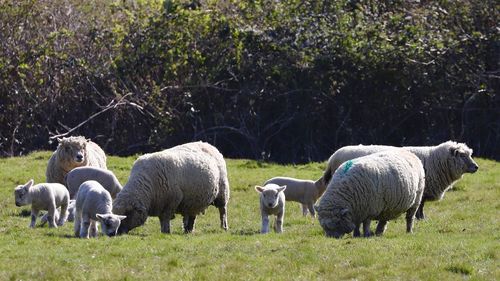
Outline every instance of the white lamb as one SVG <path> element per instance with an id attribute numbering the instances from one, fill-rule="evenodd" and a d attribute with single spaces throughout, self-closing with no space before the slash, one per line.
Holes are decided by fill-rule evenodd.
<path id="1" fill-rule="evenodd" d="M 122 220 L 126 218 L 126 216 L 116 215 L 112 213 L 112 201 L 110 193 L 97 181 L 90 180 L 82 183 L 77 194 L 75 206 L 75 213 L 74 232 L 76 237 L 84 238 L 97 237 L 97 221 L 101 222 L 101 229 L 102 233 L 110 237 L 115 236 Z"/>
<path id="2" fill-rule="evenodd" d="M 287 186 L 280 186 L 276 184 L 271 183 L 264 186 L 255 186 L 256 191 L 260 193 L 260 206 L 262 221 L 261 233 L 264 234 L 269 232 L 269 215 L 276 215 L 276 220 L 274 226 L 275 232 L 279 233 L 283 233 L 283 223 L 285 211 L 285 196 L 284 192 L 287 188 Z"/>
<path id="3" fill-rule="evenodd" d="M 406 211 L 406 226 L 407 232 L 412 233 L 414 216 L 420 203 L 424 189 L 425 177 L 422 163 L 415 155 L 403 149 L 393 149 L 346 161 L 337 169 L 325 192 L 316 208 L 320 224 L 328 236 L 339 238 L 343 235 L 357 229 L 363 223 L 365 236 L 371 236 L 370 225 L 371 220 L 379 220 L 375 234 L 383 235 L 388 221 L 396 218 Z M 359 236 L 359 231 L 355 231 L 355 236 Z"/>
<path id="4" fill-rule="evenodd" d="M 68 189 L 70 194 L 70 198 L 74 198 L 78 191 L 78 189 L 83 182 L 90 180 L 94 180 L 98 182 L 110 193 L 112 198 L 114 199 L 118 193 L 122 190 L 122 186 L 118 180 L 114 173 L 109 170 L 97 167 L 89 166 L 83 166 L 75 168 L 68 172 L 65 178 L 66 185 Z"/>
<path id="5" fill-rule="evenodd" d="M 281 186 L 285 185 L 286 187 L 284 192 L 286 201 L 293 201 L 301 203 L 303 215 L 306 216 L 309 210 L 312 217 L 315 217 L 315 211 L 313 206 L 318 198 L 322 195 L 326 188 L 326 186 L 322 184 L 321 180 L 316 181 L 308 180 L 303 180 L 286 177 L 275 177 L 266 181 L 264 185 L 271 183 Z"/>
<path id="6" fill-rule="evenodd" d="M 57 228 L 57 225 L 62 226 L 65 222 L 67 218 L 67 210 L 69 202 L 69 195 L 68 191 L 64 185 L 57 183 L 41 183 L 33 186 L 34 181 L 32 179 L 25 184 L 17 186 L 15 189 L 15 202 L 16 206 L 22 206 L 31 204 L 31 220 L 30 227 L 34 229 L 37 217 L 40 210 L 47 210 L 48 212 L 47 219 L 50 227 Z M 56 209 L 61 206 L 61 213 L 56 226 Z"/>
<path id="7" fill-rule="evenodd" d="M 452 187 L 454 183 L 460 179 L 464 173 L 475 173 L 479 167 L 471 157 L 473 151 L 465 144 L 448 141 L 436 146 L 409 146 L 403 148 L 415 154 L 422 161 L 426 175 L 424 194 L 416 216 L 418 220 L 425 218 L 423 209 L 425 201 L 433 201 L 442 199 L 446 191 Z M 382 151 L 397 148 L 392 146 L 374 145 L 359 145 L 355 146 L 346 146 L 339 149 L 329 158 L 326 170 L 322 178 L 322 184 L 326 186 L 331 179 L 334 172 L 343 162 L 359 157 Z"/>
<path id="8" fill-rule="evenodd" d="M 184 219 L 184 232 L 193 232 L 196 216 L 201 213 L 220 196 L 221 183 L 228 180 L 219 178 L 227 174 L 220 171 L 220 162 L 198 144 L 189 143 L 158 152 L 144 155 L 138 158 L 133 165 L 129 179 L 122 191 L 118 194 L 113 207 L 113 213 L 127 215 L 120 226 L 118 233 L 126 233 L 132 229 L 143 224 L 149 216 L 159 216 L 162 233 L 170 233 L 170 220 L 174 218 L 174 214 L 181 214 Z M 221 221 L 221 227 L 228 224 Z"/>

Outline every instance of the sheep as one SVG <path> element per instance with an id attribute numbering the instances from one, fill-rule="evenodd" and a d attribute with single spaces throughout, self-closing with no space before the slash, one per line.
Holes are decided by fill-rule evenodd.
<path id="1" fill-rule="evenodd" d="M 282 185 L 286 185 L 287 187 L 284 192 L 286 201 L 293 201 L 298 202 L 302 204 L 302 208 L 303 216 L 307 216 L 308 209 L 312 217 L 315 217 L 315 211 L 313 207 L 317 199 L 322 195 L 325 190 L 326 186 L 322 185 L 320 180 L 316 181 L 308 180 L 303 180 L 286 177 L 275 177 L 266 181 L 264 184 L 265 185 L 272 183 L 282 186 Z"/>
<path id="2" fill-rule="evenodd" d="M 68 215 L 67 216 L 67 220 L 65 220 L 71 222 L 74 220 L 74 216 L 75 204 L 76 200 L 70 198 L 67 210 Z M 40 222 L 40 226 L 44 226 L 46 222 L 47 224 L 48 218 L 48 213 L 46 213 L 41 217 Z M 55 220 L 57 221 L 59 218 L 60 208 L 57 208 L 55 214 Z"/>
<path id="3" fill-rule="evenodd" d="M 53 182 L 58 183 L 65 184 L 65 175 L 74 168 L 82 166 L 94 166 L 106 169 L 106 156 L 103 150 L 95 143 L 81 136 L 71 137 L 58 139 L 59 144 L 56 150 L 52 155 L 49 160 L 46 171 L 46 180 L 49 184 Z"/>
<path id="4" fill-rule="evenodd" d="M 261 233 L 265 234 L 269 232 L 269 215 L 276 215 L 276 219 L 274 227 L 276 233 L 283 233 L 283 223 L 285 211 L 285 197 L 286 197 L 284 192 L 287 188 L 287 186 L 280 186 L 274 183 L 270 183 L 263 186 L 255 186 L 255 190 L 260 193 L 260 206 L 262 221 Z"/>
<path id="5" fill-rule="evenodd" d="M 57 225 L 62 226 L 65 222 L 67 218 L 67 210 L 69 203 L 69 193 L 64 185 L 57 183 L 42 183 L 35 185 L 34 184 L 33 178 L 25 184 L 17 186 L 14 191 L 15 199 L 15 203 L 18 207 L 31 204 L 31 222 L 29 227 L 34 228 L 35 226 L 37 217 L 40 210 L 47 210 L 48 212 L 47 219 L 50 227 L 57 228 Z M 57 207 L 61 207 L 61 212 L 56 226 L 56 212 Z"/>
<path id="6" fill-rule="evenodd" d="M 84 238 L 97 237 L 97 221 L 99 221 L 101 225 L 101 230 L 103 234 L 110 237 L 115 236 L 121 221 L 126 218 L 126 216 L 116 215 L 112 213 L 112 199 L 110 194 L 98 181 L 90 180 L 81 184 L 77 194 L 75 206 L 75 212 L 74 233 L 76 237 Z"/>
<path id="7" fill-rule="evenodd" d="M 388 221 L 396 218 L 406 211 L 406 232 L 411 233 L 413 229 L 413 221 L 424 191 L 425 175 L 422 163 L 414 154 L 403 149 L 393 149 L 349 160 L 343 163 L 335 172 L 325 192 L 315 207 L 318 214 L 319 221 L 327 236 L 338 238 L 354 230 L 354 237 L 359 236 L 358 229 L 362 222 L 364 229 L 364 237 L 371 236 L 370 225 L 371 220 L 379 220 L 375 233 L 378 237 L 384 233 Z"/>
<path id="8" fill-rule="evenodd" d="M 120 226 L 118 233 L 123 234 L 144 223 L 148 216 L 159 216 L 162 233 L 170 233 L 170 220 L 174 218 L 174 214 L 181 214 L 183 218 L 184 233 L 193 232 L 196 216 L 203 211 L 210 205 L 214 203 L 219 195 L 221 182 L 227 182 L 227 178 L 223 180 L 219 177 L 226 175 L 219 170 L 220 163 L 203 148 L 211 145 L 205 145 L 189 143 L 157 152 L 143 155 L 134 162 L 129 179 L 115 200 L 113 208 L 114 213 L 128 216 Z M 216 151 L 215 146 L 211 150 Z"/>
<path id="9" fill-rule="evenodd" d="M 66 185 L 68 189 L 70 194 L 70 198 L 74 198 L 78 191 L 79 186 L 84 182 L 88 180 L 94 180 L 98 182 L 110 193 L 112 198 L 114 199 L 118 193 L 122 190 L 122 186 L 115 175 L 109 170 L 103 169 L 98 167 L 88 166 L 83 166 L 75 168 L 68 172 L 65 178 Z"/>
<path id="10" fill-rule="evenodd" d="M 471 157 L 473 151 L 465 144 L 452 141 L 448 141 L 435 146 L 408 146 L 403 148 L 415 154 L 422 161 L 426 175 L 424 194 L 416 216 L 417 219 L 425 219 L 424 204 L 427 201 L 438 201 L 442 199 L 446 191 L 452 187 L 462 177 L 464 173 L 475 173 L 479 167 Z M 329 158 L 327 167 L 320 182 L 326 187 L 334 172 L 340 164 L 348 160 L 386 150 L 397 148 L 392 146 L 370 145 L 360 145 L 356 146 L 346 146 L 339 149 Z"/>

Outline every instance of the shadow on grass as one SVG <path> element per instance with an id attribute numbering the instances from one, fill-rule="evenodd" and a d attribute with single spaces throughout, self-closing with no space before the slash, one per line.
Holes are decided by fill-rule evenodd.
<path id="1" fill-rule="evenodd" d="M 231 233 L 232 235 L 245 236 L 259 235 L 260 233 L 260 231 L 255 229 L 241 229 L 239 230 L 231 231 Z"/>
<path id="2" fill-rule="evenodd" d="M 21 210 L 17 215 L 14 216 L 27 217 L 31 216 L 31 210 L 27 209 L 25 209 Z"/>

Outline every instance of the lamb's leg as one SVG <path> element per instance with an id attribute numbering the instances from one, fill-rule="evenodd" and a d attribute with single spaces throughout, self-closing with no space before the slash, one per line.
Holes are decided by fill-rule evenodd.
<path id="1" fill-rule="evenodd" d="M 93 238 L 97 237 L 98 233 L 98 230 L 97 221 L 91 220 L 90 223 L 90 228 L 89 233 L 90 231 L 89 236 L 91 237 L 95 237 Z"/>
<path id="2" fill-rule="evenodd" d="M 378 223 L 375 233 L 378 236 L 382 236 L 386 229 L 387 221 L 380 220 Z"/>
<path id="3" fill-rule="evenodd" d="M 307 205 L 307 206 L 310 213 L 313 218 L 315 218 L 316 217 L 314 207 L 314 202 L 312 202 Z"/>
<path id="4" fill-rule="evenodd" d="M 70 199 L 66 200 L 62 203 L 60 208 L 61 210 L 59 214 L 59 216 L 58 225 L 61 226 L 66 222 L 68 215 L 68 210 L 69 200 Z"/>
<path id="5" fill-rule="evenodd" d="M 196 216 L 185 216 L 183 220 L 184 222 L 184 232 L 186 233 L 190 233 L 194 230 L 194 226 L 196 218 Z"/>
<path id="6" fill-rule="evenodd" d="M 223 207 L 218 207 L 220 216 L 221 228 L 222 228 L 227 231 L 228 230 L 227 215 L 227 206 L 221 206 Z"/>
<path id="7" fill-rule="evenodd" d="M 308 212 L 308 206 L 305 204 L 301 204 L 303 216 L 307 216 Z"/>
<path id="8" fill-rule="evenodd" d="M 416 218 L 417 220 L 421 220 L 425 219 L 425 215 L 423 210 L 424 208 L 424 204 L 425 200 L 423 198 L 420 204 L 416 213 Z"/>
<path id="9" fill-rule="evenodd" d="M 90 218 L 90 217 L 86 215 L 83 215 L 81 219 L 80 235 L 78 236 L 81 238 L 89 238 Z"/>
<path id="10" fill-rule="evenodd" d="M 31 211 L 31 222 L 29 226 L 30 228 L 34 228 L 36 224 L 36 220 L 39 212 L 40 211 L 34 208 L 32 208 Z"/>
<path id="11" fill-rule="evenodd" d="M 79 237 L 80 233 L 81 225 L 82 215 L 81 211 L 80 213 L 76 212 L 78 213 L 75 213 L 74 222 L 74 231 L 75 237 Z"/>
<path id="12" fill-rule="evenodd" d="M 278 213 L 276 220 L 275 227 L 275 231 L 278 233 L 282 233 L 283 231 L 283 227 L 284 213 L 284 209 L 282 212 Z"/>
<path id="13" fill-rule="evenodd" d="M 267 213 L 262 212 L 262 220 L 261 233 L 264 234 L 269 232 L 269 218 Z"/>
<path id="14" fill-rule="evenodd" d="M 363 227 L 364 237 L 368 237 L 372 236 L 372 233 L 370 228 L 371 222 L 371 221 L 372 220 L 368 219 L 363 222 Z"/>
<path id="15" fill-rule="evenodd" d="M 49 225 L 50 228 L 57 228 L 56 219 L 56 215 L 57 209 L 56 211 L 55 201 L 50 207 L 49 205 L 48 211 L 47 218 Z"/>

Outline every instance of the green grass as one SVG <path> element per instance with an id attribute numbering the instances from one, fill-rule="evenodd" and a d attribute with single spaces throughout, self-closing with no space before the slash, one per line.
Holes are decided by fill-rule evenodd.
<path id="1" fill-rule="evenodd" d="M 36 152 L 24 157 L 0 159 L 0 280 L 336 280 L 347 279 L 370 280 L 500 280 L 500 169 L 497 162 L 479 159 L 479 173 L 464 176 L 442 202 L 431 202 L 426 205 L 427 220 L 416 223 L 414 235 L 406 235 L 403 217 L 390 222 L 385 236 L 370 239 L 346 237 L 339 240 L 325 238 L 317 220 L 302 217 L 299 205 L 293 202 L 287 205 L 283 234 L 259 235 L 260 219 L 257 194 L 253 185 L 261 184 L 270 177 L 279 175 L 315 179 L 321 175 L 324 163 L 284 166 L 247 160 L 227 160 L 232 194 L 229 206 L 229 232 L 220 230 L 217 210 L 213 206 L 198 219 L 195 234 L 182 235 L 180 217 L 173 221 L 173 235 L 161 235 L 158 219 L 151 217 L 143 227 L 136 228 L 127 235 L 111 238 L 101 236 L 97 239 L 83 240 L 72 237 L 73 222 L 57 229 L 41 228 L 29 229 L 29 207 L 18 208 L 14 206 L 13 188 L 33 177 L 37 183 L 43 181 L 46 165 L 50 152 Z M 126 182 L 130 168 L 135 158 L 109 157 L 108 167 L 115 172 L 122 183 Z"/>

